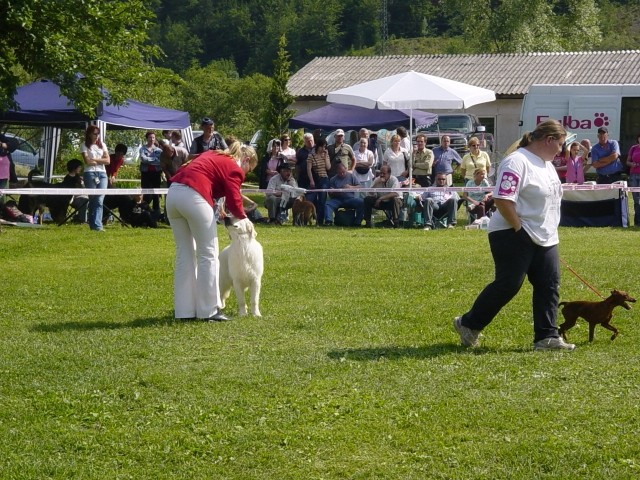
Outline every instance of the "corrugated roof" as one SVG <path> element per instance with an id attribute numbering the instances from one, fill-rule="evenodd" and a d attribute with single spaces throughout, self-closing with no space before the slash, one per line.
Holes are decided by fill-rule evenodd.
<path id="1" fill-rule="evenodd" d="M 289 93 L 298 98 L 324 98 L 331 91 L 368 81 L 412 70 L 426 74 L 438 76 L 493 90 L 500 97 L 521 97 L 526 93 L 530 85 L 535 83 L 550 84 L 580 83 L 585 84 L 640 84 L 640 50 L 622 51 L 574 52 L 560 52 L 458 55 L 448 54 L 404 56 L 373 56 L 317 57 L 293 75 L 288 82 Z"/>

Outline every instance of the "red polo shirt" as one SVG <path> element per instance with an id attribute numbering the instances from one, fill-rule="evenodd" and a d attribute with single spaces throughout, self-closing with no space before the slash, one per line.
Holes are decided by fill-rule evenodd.
<path id="1" fill-rule="evenodd" d="M 242 203 L 241 186 L 245 178 L 244 172 L 232 157 L 213 150 L 209 150 L 197 156 L 189 163 L 180 167 L 176 173 L 171 179 L 172 183 L 177 182 L 188 186 L 197 192 L 213 207 L 217 198 L 226 197 L 225 206 L 237 219 L 246 219 Z"/>

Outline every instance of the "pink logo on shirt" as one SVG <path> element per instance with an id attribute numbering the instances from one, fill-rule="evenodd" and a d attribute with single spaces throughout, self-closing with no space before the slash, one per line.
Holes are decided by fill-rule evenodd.
<path id="1" fill-rule="evenodd" d="M 515 173 L 509 172 L 505 172 L 500 179 L 500 183 L 498 192 L 499 196 L 509 196 L 514 195 L 520 180 L 520 178 Z"/>

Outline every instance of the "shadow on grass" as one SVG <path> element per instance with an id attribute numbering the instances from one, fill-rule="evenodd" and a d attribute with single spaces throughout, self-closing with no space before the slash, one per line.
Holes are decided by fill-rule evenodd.
<path id="1" fill-rule="evenodd" d="M 497 349 L 482 347 L 471 349 L 464 347 L 454 343 L 438 343 L 438 344 L 410 347 L 395 346 L 352 349 L 335 350 L 328 353 L 329 358 L 336 360 L 371 361 L 377 361 L 382 359 L 393 360 L 404 358 L 431 358 L 454 353 L 458 353 L 479 355 L 491 353 L 506 353 L 504 349 Z M 514 352 L 524 352 L 529 350 L 517 348 L 509 351 Z"/>
<path id="2" fill-rule="evenodd" d="M 140 318 L 125 322 L 93 321 L 74 321 L 58 323 L 40 323 L 30 329 L 35 332 L 53 333 L 57 332 L 74 331 L 111 330 L 130 328 L 146 328 L 171 325 L 175 324 L 179 325 L 187 323 L 185 320 L 177 320 L 171 315 L 152 318 Z"/>

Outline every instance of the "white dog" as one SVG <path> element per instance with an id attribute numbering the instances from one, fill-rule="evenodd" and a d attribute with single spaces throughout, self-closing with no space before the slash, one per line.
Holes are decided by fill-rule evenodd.
<path id="1" fill-rule="evenodd" d="M 247 310 L 244 292 L 249 289 L 250 295 L 251 314 L 260 318 L 259 303 L 261 284 L 261 279 L 263 272 L 263 250 L 261 245 L 256 239 L 257 234 L 251 221 L 247 219 L 238 220 L 234 218 L 225 217 L 225 223 L 231 242 L 228 246 L 223 249 L 219 256 L 220 280 L 220 288 L 222 308 L 226 307 L 224 306 L 233 286 L 237 297 L 239 316 L 247 316 Z"/>

